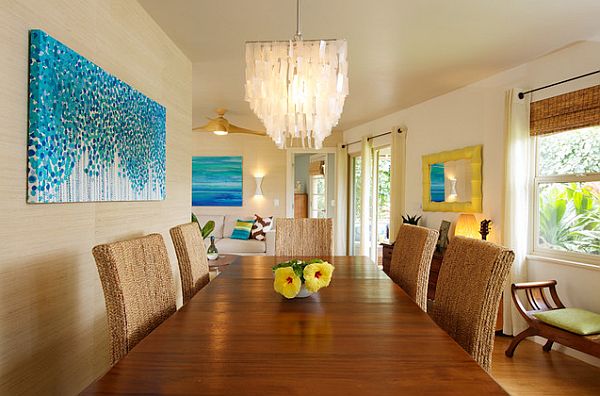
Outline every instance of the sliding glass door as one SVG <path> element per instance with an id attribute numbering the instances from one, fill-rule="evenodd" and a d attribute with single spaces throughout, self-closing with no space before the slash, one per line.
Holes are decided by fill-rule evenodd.
<path id="1" fill-rule="evenodd" d="M 362 159 L 360 155 L 350 156 L 350 182 L 349 217 L 349 255 L 360 255 L 361 225 L 361 185 L 362 181 L 361 174 Z"/>
<path id="2" fill-rule="evenodd" d="M 382 250 L 381 243 L 389 243 L 390 239 L 390 193 L 391 151 L 391 147 L 386 147 L 375 149 L 373 158 L 374 164 L 374 176 L 373 181 L 374 185 L 372 191 L 376 192 L 373 197 L 374 217 L 374 222 L 376 225 L 372 239 L 376 241 L 377 259 L 378 263 L 381 263 L 382 257 Z"/>
<path id="3" fill-rule="evenodd" d="M 369 198 L 367 202 L 369 207 L 369 223 L 364 227 L 361 223 L 363 177 L 362 172 L 363 159 L 361 155 L 350 156 L 349 183 L 350 187 L 349 212 L 349 255 L 361 255 L 361 236 L 363 232 L 367 233 L 369 242 L 368 255 L 373 259 L 381 261 L 382 251 L 380 243 L 389 243 L 390 237 L 390 192 L 391 150 L 389 146 L 383 146 L 372 150 L 371 165 L 367 167 L 372 175 L 368 181 Z"/>

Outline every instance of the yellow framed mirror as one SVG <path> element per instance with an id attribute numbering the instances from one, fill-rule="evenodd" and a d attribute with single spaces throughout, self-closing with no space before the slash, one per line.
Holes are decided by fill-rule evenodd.
<path id="1" fill-rule="evenodd" d="M 477 145 L 450 151 L 441 152 L 422 156 L 423 193 L 422 198 L 424 211 L 454 212 L 482 212 L 482 145 Z"/>

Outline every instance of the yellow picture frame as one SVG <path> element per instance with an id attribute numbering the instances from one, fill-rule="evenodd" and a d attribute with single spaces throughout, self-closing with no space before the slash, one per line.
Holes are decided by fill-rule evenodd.
<path id="1" fill-rule="evenodd" d="M 480 213 L 482 210 L 482 145 L 477 145 L 454 150 L 425 155 L 422 156 L 422 168 L 423 184 L 422 201 L 423 211 L 448 212 L 471 212 Z M 430 176 L 430 166 L 437 163 L 451 161 L 466 159 L 470 161 L 472 173 L 471 184 L 471 202 L 432 202 L 430 192 L 431 183 Z"/>

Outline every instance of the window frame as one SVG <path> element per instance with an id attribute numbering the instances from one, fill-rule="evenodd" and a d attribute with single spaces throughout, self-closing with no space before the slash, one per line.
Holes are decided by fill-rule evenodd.
<path id="1" fill-rule="evenodd" d="M 530 254 L 538 257 L 545 258 L 555 259 L 600 266 L 600 255 L 597 256 L 592 254 L 570 251 L 565 251 L 539 246 L 539 201 L 540 185 L 544 184 L 555 183 L 590 182 L 600 182 L 600 173 L 567 174 L 542 176 L 538 174 L 540 173 L 539 164 L 540 141 L 545 135 L 535 135 L 533 145 L 533 157 L 534 161 L 533 172 L 532 205 L 532 213 L 530 217 L 532 223 L 531 244 Z M 577 130 L 578 128 L 557 133 L 562 133 Z"/>
<path id="2" fill-rule="evenodd" d="M 323 218 L 318 216 L 319 209 L 317 208 L 315 209 L 313 203 L 314 197 L 322 197 L 326 207 L 327 203 L 327 190 L 326 175 L 309 175 L 309 218 Z M 324 189 L 323 193 L 316 193 L 314 190 L 314 184 L 316 179 L 322 179 L 324 184 Z M 327 211 L 327 206 L 325 209 L 325 217 L 326 219 L 328 214 Z M 317 217 L 313 217 L 313 212 L 316 211 L 317 213 Z"/>

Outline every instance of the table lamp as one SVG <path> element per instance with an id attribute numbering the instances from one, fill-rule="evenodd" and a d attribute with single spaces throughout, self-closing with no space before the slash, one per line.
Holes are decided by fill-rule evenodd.
<path id="1" fill-rule="evenodd" d="M 457 220 L 454 235 L 457 236 L 462 236 L 466 237 L 480 239 L 479 228 L 479 224 L 473 214 L 460 214 Z"/>

